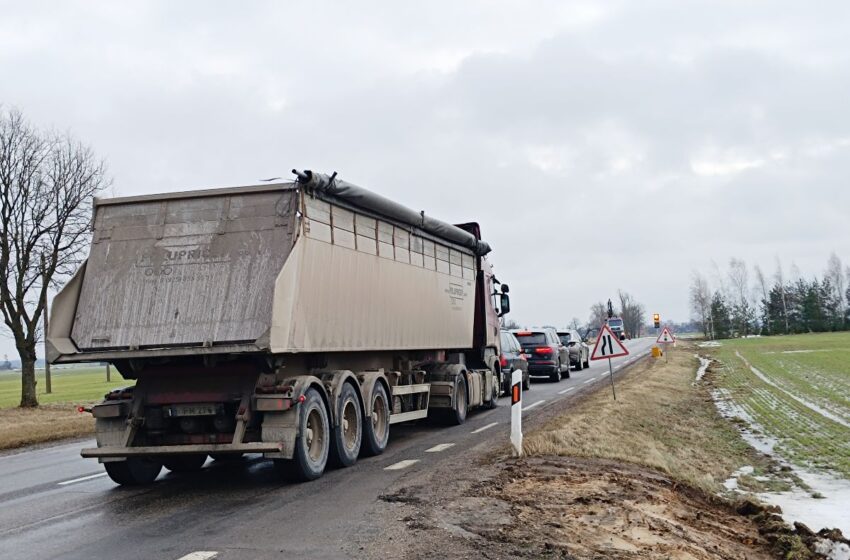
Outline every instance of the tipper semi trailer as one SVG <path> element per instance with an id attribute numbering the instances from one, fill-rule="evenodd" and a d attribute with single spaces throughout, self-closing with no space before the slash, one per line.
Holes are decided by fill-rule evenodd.
<path id="1" fill-rule="evenodd" d="M 328 463 L 348 467 L 361 455 L 379 455 L 387 445 L 391 424 L 438 416 L 448 423 L 462 424 L 470 408 L 496 405 L 504 375 L 499 366 L 499 322 L 510 306 L 507 286 L 498 282 L 486 257 L 490 250 L 476 223 L 450 225 L 332 176 L 297 170 L 294 182 L 95 200 L 91 249 L 87 260 L 54 299 L 47 341 L 49 360 L 59 364 L 86 362 L 110 363 L 134 386 L 112 391 L 90 410 L 95 419 L 97 448 L 82 449 L 82 456 L 99 459 L 114 482 L 131 486 L 155 481 L 163 466 L 175 472 L 201 469 L 208 456 L 221 460 L 261 452 L 284 475 L 306 481 L 321 476 Z"/>

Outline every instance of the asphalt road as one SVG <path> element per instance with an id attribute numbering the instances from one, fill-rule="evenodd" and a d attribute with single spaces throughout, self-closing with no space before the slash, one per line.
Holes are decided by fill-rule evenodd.
<path id="1" fill-rule="evenodd" d="M 510 414 L 509 399 L 503 397 L 496 409 L 471 412 L 464 425 L 448 428 L 422 423 L 393 426 L 389 446 L 383 455 L 363 460 L 348 469 L 330 470 L 318 481 L 298 485 L 279 482 L 269 462 L 258 456 L 232 466 L 209 461 L 200 473 L 176 476 L 165 471 L 155 483 L 142 489 L 125 489 L 112 484 L 96 461 L 80 459 L 78 450 L 94 442 L 76 442 L 0 456 L 0 558 L 65 559 L 120 558 L 124 560 L 210 560 L 284 558 L 346 558 L 345 546 L 353 539 L 379 533 L 381 528 L 369 523 L 368 513 L 386 487 L 405 476 L 448 460 L 489 439 L 501 445 L 508 441 Z M 607 361 L 600 361 L 558 383 L 533 379 L 531 390 L 523 394 L 524 418 L 546 411 L 568 410 L 568 403 L 576 395 L 599 384 L 609 384 Z M 654 339 L 644 338 L 627 342 L 630 356 L 613 360 L 615 371 L 648 354 Z"/>

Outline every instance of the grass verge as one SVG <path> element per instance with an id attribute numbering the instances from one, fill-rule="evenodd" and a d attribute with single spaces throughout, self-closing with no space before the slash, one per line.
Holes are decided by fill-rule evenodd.
<path id="1" fill-rule="evenodd" d="M 90 414 L 80 414 L 70 405 L 47 404 L 35 409 L 22 409 L 16 408 L 0 409 L 0 449 L 11 449 L 33 444 L 40 443 L 81 436 L 93 433 L 94 427 L 94 421 Z"/>
<path id="2" fill-rule="evenodd" d="M 17 409 L 20 399 L 21 383 L 19 371 L 0 374 L 0 449 L 9 449 L 39 443 L 86 435 L 94 432 L 94 422 L 90 415 L 78 413 L 75 406 L 91 404 L 103 398 L 104 394 L 114 388 L 132 385 L 133 381 L 124 380 L 113 368 L 111 382 L 106 382 L 105 368 L 73 368 L 55 369 L 52 373 L 52 393 L 46 395 L 43 369 L 37 376 L 38 399 L 41 404 L 37 409 Z"/>
<path id="3" fill-rule="evenodd" d="M 616 402 L 609 391 L 600 390 L 581 401 L 568 414 L 555 420 L 525 439 L 524 450 L 528 456 L 554 455 L 608 459 L 632 463 L 656 469 L 675 479 L 711 493 L 723 491 L 723 483 L 735 470 L 744 465 L 752 465 L 760 472 L 769 470 L 769 459 L 757 453 L 743 441 L 734 427 L 718 415 L 707 389 L 693 382 L 698 363 L 693 345 L 681 343 L 669 355 L 669 363 L 663 359 L 649 359 L 635 365 L 629 375 L 618 383 Z"/>

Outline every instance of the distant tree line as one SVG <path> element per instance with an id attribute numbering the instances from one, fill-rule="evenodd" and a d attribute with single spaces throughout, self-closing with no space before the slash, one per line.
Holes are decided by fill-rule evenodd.
<path id="1" fill-rule="evenodd" d="M 850 330 L 850 267 L 844 268 L 838 256 L 833 253 L 828 260 L 823 277 L 803 278 L 792 264 L 790 278 L 785 277 L 780 261 L 776 261 L 776 271 L 769 281 L 759 266 L 755 264 L 751 281 L 748 267 L 743 260 L 732 258 L 725 276 L 716 265 L 713 286 L 701 272 L 694 272 L 689 293 L 692 314 L 707 338 L 716 339 L 746 336 L 755 334 L 768 335 Z"/>

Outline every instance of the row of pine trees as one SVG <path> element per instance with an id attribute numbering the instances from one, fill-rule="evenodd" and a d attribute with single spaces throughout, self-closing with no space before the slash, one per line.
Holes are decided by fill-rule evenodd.
<path id="1" fill-rule="evenodd" d="M 850 267 L 844 268 L 839 258 L 832 254 L 823 277 L 802 278 L 793 266 L 790 281 L 784 277 L 781 265 L 777 260 L 777 271 L 769 281 L 758 266 L 753 267 L 754 282 L 750 282 L 749 268 L 742 260 L 731 258 L 727 275 L 722 275 L 716 266 L 715 282 L 712 287 L 701 273 L 694 273 L 690 291 L 690 302 L 693 315 L 707 338 L 717 339 L 756 335 L 771 335 L 850 330 Z"/>

